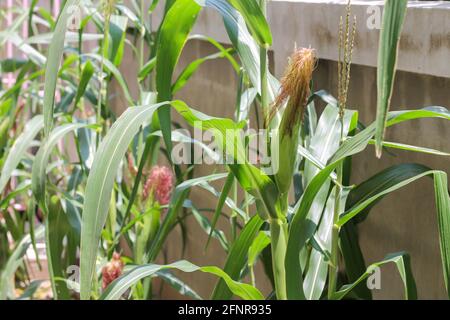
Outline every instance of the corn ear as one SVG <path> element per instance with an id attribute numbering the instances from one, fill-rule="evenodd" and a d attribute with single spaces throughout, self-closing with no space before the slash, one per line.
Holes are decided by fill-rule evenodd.
<path id="1" fill-rule="evenodd" d="M 287 104 L 277 133 L 277 137 L 279 145 L 278 155 L 271 155 L 278 163 L 275 179 L 278 187 L 281 194 L 287 194 L 291 184 L 296 160 L 295 154 L 297 153 L 299 134 L 308 98 L 310 94 L 310 83 L 316 61 L 314 49 L 303 48 L 298 50 L 290 57 L 290 61 L 281 83 L 281 89 L 280 93 L 275 101 L 272 111 L 272 116 L 287 100 Z"/>

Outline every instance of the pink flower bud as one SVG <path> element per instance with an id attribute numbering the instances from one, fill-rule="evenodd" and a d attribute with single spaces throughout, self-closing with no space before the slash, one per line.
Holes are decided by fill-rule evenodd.
<path id="1" fill-rule="evenodd" d="M 121 258 L 120 254 L 115 252 L 110 262 L 107 263 L 102 269 L 102 281 L 103 279 L 102 286 L 103 290 L 112 282 L 116 279 L 122 274 L 124 266 L 124 264 Z"/>
<path id="2" fill-rule="evenodd" d="M 143 193 L 143 199 L 147 199 L 151 194 L 153 197 L 153 199 L 162 205 L 166 205 L 169 203 L 171 194 L 173 189 L 174 181 L 173 173 L 168 167 L 164 166 L 153 166 L 148 176 L 144 186 Z"/>

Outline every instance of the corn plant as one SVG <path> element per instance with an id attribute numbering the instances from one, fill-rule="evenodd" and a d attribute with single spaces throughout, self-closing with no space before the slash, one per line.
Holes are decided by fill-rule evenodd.
<path id="1" fill-rule="evenodd" d="M 1 221 L 0 298 L 11 298 L 14 284 L 24 282 L 33 290 L 38 284 L 29 282 L 22 257 L 30 246 L 36 248 L 37 239 L 44 237 L 54 299 L 115 299 L 151 299 L 155 294 L 152 279 L 157 276 L 189 298 L 202 298 L 170 270 L 209 273 L 219 278 L 210 299 L 230 299 L 235 296 L 245 299 L 371 299 L 371 293 L 363 284 L 374 268 L 389 263 L 395 263 L 402 278 L 407 299 L 418 298 L 408 253 L 404 252 L 390 254 L 382 261 L 366 267 L 355 228 L 384 196 L 426 176 L 433 178 L 445 285 L 448 289 L 450 262 L 450 204 L 446 173 L 417 164 L 403 164 L 388 168 L 359 184 L 351 185 L 351 159 L 374 143 L 379 157 L 382 149 L 400 149 L 449 157 L 448 153 L 427 148 L 383 141 L 384 127 L 426 117 L 450 121 L 450 112 L 445 108 L 436 106 L 413 110 L 389 111 L 399 39 L 407 1 L 386 1 L 380 41 L 377 120 L 367 126 L 359 122 L 357 111 L 348 106 L 347 96 L 351 86 L 351 62 L 356 29 L 351 20 L 350 4 L 339 28 L 339 84 L 337 100 L 325 90 L 314 91 L 312 84 L 319 49 L 299 48 L 292 54 L 284 78 L 277 80 L 268 69 L 268 53 L 273 39 L 265 15 L 267 2 L 252 0 L 175 0 L 159 2 L 132 1 L 129 7 L 118 1 L 108 0 L 99 5 L 88 0 L 67 0 L 57 20 L 33 1 L 30 10 L 19 10 L 20 19 L 0 35 L 0 42 L 10 41 L 27 54 L 27 60 L 2 60 L 2 71 L 17 73 L 16 85 L 2 91 L 0 96 L 2 137 L 0 189 L 2 217 Z M 238 84 L 235 119 L 211 117 L 174 98 L 203 62 L 214 59 L 226 59 L 237 73 Z M 169 233 L 191 214 L 209 236 L 220 242 L 227 257 L 225 266 L 197 266 L 186 260 L 158 263 Z M 199 177 L 194 175 L 195 165 L 178 165 L 171 157 L 174 144 L 180 141 L 195 145 L 207 153 L 227 160 L 220 173 Z M 209 36 L 190 33 L 203 7 L 214 9 L 222 16 L 232 47 L 227 49 Z M 258 125 L 265 130 L 264 142 L 272 161 L 269 165 L 252 161 L 248 148 L 256 138 L 248 132 L 251 106 L 264 118 Z M 217 49 L 217 53 L 191 62 L 176 78 L 175 73 L 183 48 L 192 39 L 207 41 Z M 125 48 L 131 48 L 138 63 L 139 96 L 134 98 L 120 69 Z M 181 125 L 172 121 L 172 113 L 177 113 L 189 127 L 213 133 L 218 151 L 174 130 Z M 218 196 L 217 205 L 210 219 L 188 199 L 193 188 L 202 188 Z M 273 293 L 266 298 L 257 287 L 253 266 L 258 260 L 262 261 L 266 274 L 273 286 Z M 86 13 L 77 32 L 66 32 L 71 10 L 75 6 Z M 123 114 L 113 108 L 112 80 L 118 83 L 127 104 Z M 225 205 L 230 208 L 231 240 L 216 225 Z M 31 37 L 24 44 L 16 30 L 28 18 Z M 80 281 L 69 279 L 69 267 L 80 265 Z M 154 31 L 150 22 L 158 8 L 162 14 L 161 24 Z M 72 133 L 72 148 L 55 147 Z M 225 180 L 221 192 L 212 187 L 212 182 Z M 97 40 L 98 46 L 86 53 L 85 44 Z M 244 201 L 240 203 L 231 191 L 244 193 Z M 319 116 L 318 99 L 328 104 Z M 15 246 L 10 251 L 7 234 L 13 239 Z M 44 29 L 49 32 L 32 35 Z M 62 99 L 54 100 L 57 92 Z"/>

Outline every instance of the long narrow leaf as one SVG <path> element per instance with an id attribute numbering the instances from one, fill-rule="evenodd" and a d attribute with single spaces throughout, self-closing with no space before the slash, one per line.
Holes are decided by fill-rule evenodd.
<path id="1" fill-rule="evenodd" d="M 201 7 L 192 0 L 177 0 L 171 7 L 165 16 L 159 32 L 157 47 L 156 68 L 156 86 L 158 94 L 158 102 L 166 101 L 172 99 L 172 79 L 173 73 L 189 34 L 195 22 Z M 162 131 L 167 150 L 170 153 L 172 149 L 171 132 L 171 119 L 170 108 L 167 106 L 158 109 L 159 124 Z"/>
<path id="2" fill-rule="evenodd" d="M 259 5 L 256 0 L 229 0 L 230 3 L 241 13 L 245 20 L 253 36 L 261 47 L 269 47 L 272 43 L 272 37 L 271 32 L 269 26 L 261 9 Z"/>
<path id="3" fill-rule="evenodd" d="M 71 8 L 79 5 L 80 0 L 67 0 L 57 22 L 49 49 L 46 66 L 44 90 L 44 111 L 43 109 L 45 127 L 44 128 L 46 137 L 52 129 L 53 123 L 54 100 L 59 67 L 63 53 L 65 36 L 68 23 L 67 23 L 71 13 Z"/>
<path id="4" fill-rule="evenodd" d="M 366 208 L 376 201 L 387 194 L 396 190 L 425 176 L 432 176 L 434 180 L 436 206 L 438 218 L 438 222 L 441 253 L 441 258 L 443 265 L 444 279 L 448 294 L 450 298 L 450 292 L 448 285 L 450 282 L 450 214 L 450 197 L 448 193 L 447 180 L 447 175 L 444 171 L 429 170 L 409 178 L 401 181 L 375 194 L 371 195 L 367 199 L 356 204 L 344 213 L 342 215 L 336 224 L 342 226 L 351 219 L 360 213 Z"/>
<path id="5" fill-rule="evenodd" d="M 32 169 L 32 186 L 33 194 L 36 200 L 43 210 L 46 207 L 45 202 L 45 192 L 46 172 L 50 155 L 53 148 L 62 137 L 71 132 L 80 128 L 88 126 L 84 124 L 73 124 L 66 124 L 58 127 L 53 130 L 49 137 L 41 147 L 38 152 L 35 158 Z"/>
<path id="6" fill-rule="evenodd" d="M 207 242 L 205 246 L 207 248 L 214 231 L 215 231 L 215 227 L 219 217 L 221 213 L 227 197 L 232 186 L 234 181 L 234 175 L 230 172 L 227 177 L 226 181 L 222 189 L 213 217 L 211 224 L 211 230 L 209 234 Z"/>
<path id="7" fill-rule="evenodd" d="M 254 88 L 256 88 L 259 93 L 261 93 L 260 68 L 260 64 L 259 47 L 250 33 L 244 20 L 244 17 L 226 0 L 196 0 L 197 3 L 203 6 L 212 8 L 218 11 L 222 15 L 227 32 L 231 42 L 238 53 L 242 64 L 249 76 Z M 279 81 L 269 73 L 268 75 L 269 79 L 269 101 L 273 101 L 279 89 Z"/>
<path id="8" fill-rule="evenodd" d="M 375 263 L 369 266 L 364 274 L 362 274 L 360 278 L 352 284 L 343 286 L 333 297 L 333 299 L 339 300 L 343 298 L 353 289 L 359 284 L 366 279 L 373 273 L 375 268 L 378 268 L 386 264 L 391 263 L 395 263 L 402 279 L 404 285 L 405 299 L 412 300 L 417 299 L 417 291 L 415 281 L 412 274 L 411 266 L 410 262 L 410 258 L 408 254 L 403 252 L 399 252 L 401 253 L 392 254 L 385 257 L 381 262 Z"/>
<path id="9" fill-rule="evenodd" d="M 158 272 L 165 269 L 177 269 L 186 272 L 192 272 L 199 271 L 215 275 L 221 278 L 232 292 L 243 299 L 250 300 L 260 300 L 264 299 L 263 295 L 253 286 L 232 280 L 229 275 L 220 269 L 213 266 L 199 267 L 187 261 L 182 260 L 168 265 L 158 265 L 152 264 L 139 266 L 115 280 L 106 290 L 101 297 L 102 300 L 110 300 L 119 299 L 124 292 L 136 282 L 143 278 L 154 275 Z"/>
<path id="10" fill-rule="evenodd" d="M 386 127 L 401 123 L 410 120 L 428 118 L 439 118 L 447 120 L 450 120 L 450 112 L 444 107 L 433 106 L 417 110 L 409 110 L 388 112 Z M 376 123 L 373 123 L 355 136 L 346 140 L 335 154 L 328 162 L 331 163 L 348 156 L 356 154 L 364 150 L 368 145 L 376 130 Z"/>
<path id="11" fill-rule="evenodd" d="M 260 219 L 258 215 L 255 215 L 245 226 L 231 248 L 227 260 L 223 269 L 225 273 L 229 275 L 231 279 L 238 281 L 242 270 L 246 265 L 249 249 L 258 233 L 264 221 Z M 214 300 L 225 300 L 230 299 L 233 293 L 232 288 L 229 287 L 226 279 L 221 279 L 215 287 L 211 298 Z"/>
<path id="12" fill-rule="evenodd" d="M 10 286 L 13 280 L 13 276 L 16 270 L 22 262 L 22 260 L 28 248 L 32 243 L 31 236 L 28 234 L 20 241 L 10 256 L 5 266 L 0 275 L 0 300 L 5 300 L 8 296 L 11 291 L 11 287 Z M 45 227 L 42 226 L 35 230 L 35 238 L 38 239 L 44 236 Z"/>
<path id="13" fill-rule="evenodd" d="M 94 272 L 94 266 L 101 233 L 107 217 L 110 199 L 115 177 L 120 164 L 130 143 L 142 124 L 153 116 L 154 112 L 159 108 L 170 103 L 161 103 L 149 106 L 128 108 L 114 124 L 96 152 L 86 186 L 86 196 L 83 207 L 83 214 L 81 244 L 80 280 L 81 299 L 89 299 Z M 180 101 L 172 101 L 171 104 L 189 124 L 193 125 L 202 120 L 202 127 L 206 129 L 217 129 L 224 134 L 227 129 L 240 129 L 242 124 L 237 124 L 230 120 L 210 117 L 196 111 L 191 110 L 187 105 Z M 173 196 L 176 200 L 166 216 L 165 221 L 161 227 L 149 253 L 149 260 L 152 261 L 156 256 L 168 232 L 172 227 L 172 223 L 178 209 L 182 206 L 189 184 L 183 185 L 179 185 L 180 192 Z"/>
<path id="14" fill-rule="evenodd" d="M 380 35 L 378 59 L 377 78 L 377 114 L 375 139 L 376 143 L 376 155 L 380 158 L 382 151 L 382 142 L 385 130 L 387 115 L 389 110 L 394 82 L 399 42 L 403 24 L 405 18 L 407 7 L 407 0 L 386 0 L 383 15 L 382 27 Z"/>
<path id="15" fill-rule="evenodd" d="M 32 118 L 25 126 L 24 131 L 16 140 L 11 148 L 5 161 L 1 172 L 0 181 L 0 193 L 2 193 L 13 172 L 16 168 L 22 159 L 26 151 L 35 137 L 37 135 L 44 125 L 44 121 L 43 116 L 39 115 Z"/>

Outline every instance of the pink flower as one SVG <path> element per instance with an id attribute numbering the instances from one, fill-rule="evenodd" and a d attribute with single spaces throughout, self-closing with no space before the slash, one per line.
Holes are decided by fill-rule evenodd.
<path id="1" fill-rule="evenodd" d="M 107 286 L 121 275 L 123 271 L 124 264 L 119 253 L 114 252 L 111 261 L 106 264 L 102 269 L 102 287 L 104 290 Z"/>
<path id="2" fill-rule="evenodd" d="M 143 193 L 143 198 L 146 199 L 152 194 L 154 200 L 156 200 L 159 204 L 163 205 L 167 205 L 169 203 L 171 194 L 173 189 L 174 182 L 173 173 L 168 167 L 164 166 L 153 166 L 148 176 L 144 186 Z"/>

